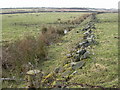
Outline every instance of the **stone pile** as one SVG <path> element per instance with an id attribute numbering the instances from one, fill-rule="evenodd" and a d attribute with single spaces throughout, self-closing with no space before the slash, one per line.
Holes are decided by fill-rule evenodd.
<path id="1" fill-rule="evenodd" d="M 62 81 L 61 81 L 58 80 L 53 82 L 62 82 L 63 84 L 63 81 L 66 82 L 72 78 L 72 76 L 73 78 L 76 73 L 77 75 L 77 69 L 80 69 L 85 65 L 86 59 L 90 58 L 91 53 L 89 52 L 91 51 L 89 51 L 93 44 L 94 46 L 96 43 L 94 32 L 95 28 L 96 29 L 94 24 L 95 20 L 94 22 L 95 18 L 93 14 L 92 21 L 88 22 L 88 24 L 83 29 L 78 31 L 77 33 L 82 32 L 83 32 L 83 39 L 81 43 L 80 41 L 70 53 L 65 56 L 71 60 L 72 61 L 67 61 L 67 62 L 65 61 L 64 65 L 62 67 L 56 68 L 55 68 L 54 72 L 61 77 L 58 78 L 62 78 Z M 57 84 L 53 84 L 57 87 L 58 87 L 61 85 Z"/>
<path id="2" fill-rule="evenodd" d="M 68 57 L 66 58 L 72 58 L 72 60 L 71 65 L 73 69 L 77 69 L 75 68 L 79 69 L 77 68 L 82 68 L 82 67 L 85 63 L 85 59 L 90 58 L 90 52 L 88 48 L 89 48 L 93 45 L 96 44 L 95 36 L 94 33 L 94 29 L 96 29 L 94 23 L 94 21 L 91 21 L 87 24 L 88 25 L 81 30 L 83 33 L 83 38 L 82 42 L 79 42 L 76 46 L 73 52 L 69 54 L 65 55 Z"/>
<path id="3" fill-rule="evenodd" d="M 71 60 L 72 61 L 65 62 L 63 66 L 63 67 L 56 68 L 54 71 L 56 73 L 61 77 L 58 78 L 62 78 L 62 81 L 56 80 L 58 81 L 53 81 L 59 83 L 61 82 L 64 83 L 62 82 L 67 82 L 69 80 L 73 77 L 74 77 L 75 73 L 76 75 L 78 71 L 77 70 L 82 68 L 85 64 L 86 63 L 86 59 L 90 58 L 91 53 L 90 53 L 89 49 L 90 50 L 93 44 L 94 46 L 96 43 L 94 31 L 96 28 L 94 24 L 95 22 L 95 18 L 93 14 L 91 21 L 89 22 L 88 23 L 83 29 L 78 31 L 77 33 L 82 32 L 83 34 L 83 38 L 82 42 L 77 43 L 77 44 L 73 50 L 68 54 L 65 56 Z M 53 84 L 57 87 L 61 86 L 58 84 L 57 84 Z"/>

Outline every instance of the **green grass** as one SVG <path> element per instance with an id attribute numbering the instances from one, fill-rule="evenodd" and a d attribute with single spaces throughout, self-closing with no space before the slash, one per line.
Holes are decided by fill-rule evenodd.
<path id="1" fill-rule="evenodd" d="M 82 32 L 78 33 L 77 34 L 77 29 L 79 32 L 80 28 L 81 30 L 82 28 L 86 23 L 87 22 L 90 20 L 89 18 L 86 20 L 80 25 L 74 29 L 67 33 L 68 34 L 62 37 L 62 41 L 58 43 L 51 45 L 49 51 L 49 56 L 47 56 L 51 59 L 49 60 L 44 62 L 39 66 L 41 66 L 40 69 L 41 67 L 44 71 L 49 72 L 53 71 L 55 67 L 57 67 L 63 65 L 64 62 L 70 59 L 66 58 L 66 54 L 69 54 L 71 50 L 75 47 L 76 44 L 82 40 L 82 35 L 83 37 Z"/>
<path id="2" fill-rule="evenodd" d="M 118 39 L 117 39 L 113 37 L 118 36 L 118 27 L 117 18 L 117 14 L 109 13 L 111 14 L 101 14 L 97 15 L 97 17 L 100 21 L 102 23 L 97 23 L 95 24 L 97 29 L 94 31 L 97 38 L 96 40 L 100 43 L 99 44 L 95 46 L 93 46 L 93 50 L 92 48 L 91 53 L 94 53 L 94 55 L 92 55 L 90 59 L 87 60 L 85 66 L 81 69 L 77 70 L 78 73 L 75 75 L 73 77 L 69 82 L 72 83 L 80 83 L 92 85 L 97 86 L 102 86 L 107 88 L 112 87 L 118 87 Z M 71 49 L 74 48 L 76 43 L 81 41 L 82 36 L 82 32 L 78 33 L 75 32 L 80 29 L 82 25 L 83 27 L 88 20 L 89 22 L 89 19 L 85 21 L 81 25 L 77 27 L 62 38 L 64 40 L 60 43 L 58 43 L 54 45 L 50 46 L 49 55 L 50 60 L 44 62 L 40 65 L 42 69 L 48 73 L 48 72 L 52 72 L 55 68 L 56 67 L 61 66 L 65 66 L 62 64 L 66 61 L 70 61 L 70 59 L 66 58 L 66 54 L 68 54 Z M 74 85 L 70 88 L 78 87 L 80 86 L 74 86 Z"/>
<path id="3" fill-rule="evenodd" d="M 99 44 L 92 47 L 91 53 L 93 53 L 95 54 L 91 56 L 91 58 L 86 60 L 86 64 L 85 65 L 82 69 L 78 69 L 77 72 L 68 82 L 73 83 L 79 83 L 88 84 L 92 85 L 97 86 L 97 85 L 105 87 L 118 87 L 118 39 L 116 38 L 114 38 L 118 36 L 118 30 L 117 15 L 119 14 L 111 13 L 106 13 L 102 14 L 98 14 L 97 17 L 99 19 L 99 23 L 97 23 L 95 24 L 97 29 L 94 31 L 97 38 L 96 39 L 99 43 Z M 3 39 L 7 40 L 13 38 L 18 37 L 18 36 L 23 34 L 23 32 L 29 32 L 30 30 L 35 33 L 40 30 L 41 25 L 48 23 L 52 23 L 56 21 L 59 18 L 63 19 L 61 20 L 66 20 L 70 19 L 71 16 L 75 16 L 77 17 L 81 13 L 42 13 L 37 15 L 39 15 L 40 16 L 36 16 L 36 14 L 18 14 L 18 16 L 16 16 L 17 14 L 16 15 L 12 17 L 8 17 L 8 15 L 3 16 L 3 33 L 4 38 Z M 71 49 L 75 48 L 76 43 L 81 42 L 83 36 L 83 32 L 77 33 L 75 32 L 84 27 L 85 25 L 89 20 L 90 22 L 90 18 L 89 18 L 86 20 L 81 24 L 69 32 L 68 31 L 67 35 L 63 36 L 61 42 L 49 46 L 48 57 L 49 60 L 43 62 L 39 65 L 38 69 L 42 69 L 46 74 L 49 73 L 53 72 L 53 71 L 56 67 L 61 66 L 63 67 L 65 62 L 71 60 L 66 57 L 66 56 L 70 51 Z M 23 24 L 29 24 L 30 26 L 26 28 L 25 27 L 20 25 L 14 26 L 11 25 L 16 22 L 18 24 L 22 23 Z M 19 82 L 18 86 L 13 84 L 13 87 L 24 87 L 24 82 Z M 74 85 L 69 88 L 78 88 L 81 86 L 74 86 Z M 32 24 L 36 24 L 38 25 L 33 25 L 32 27 Z M 61 78 L 59 76 L 59 74 L 57 78 Z M 11 21 L 11 20 L 13 20 L 12 24 Z M 15 37 L 12 35 L 16 35 Z M 4 18 L 7 17 L 7 19 Z M 15 34 L 12 33 L 15 32 Z M 7 86 L 9 84 L 8 82 Z M 68 69 L 67 67 L 66 70 Z M 6 28 L 5 26 L 6 24 Z"/>
<path id="4" fill-rule="evenodd" d="M 41 29 L 43 25 L 49 25 L 49 23 L 53 23 L 57 21 L 60 17 L 61 21 L 65 21 L 70 19 L 74 19 L 74 17 L 78 17 L 84 14 L 85 13 L 58 13 L 54 12 L 56 13 L 40 13 L 24 14 L 16 14 L 2 15 L 2 22 L 3 22 L 2 24 L 3 28 L 2 26 L 3 34 L 2 32 L 3 36 L 3 40 L 6 41 L 13 41 L 17 39 L 22 37 L 24 34 L 28 34 L 29 33 L 35 35 L 40 32 Z"/>
<path id="5" fill-rule="evenodd" d="M 32 30 L 31 34 L 32 33 L 34 35 L 36 35 L 38 31 L 39 33 L 40 31 L 40 30 L 42 26 L 42 25 L 46 25 L 45 26 L 50 24 L 50 25 L 54 26 L 55 25 L 56 27 L 56 24 L 52 24 L 57 21 L 58 17 L 59 18 L 63 21 L 69 20 L 70 19 L 74 19 L 75 16 L 76 18 L 79 17 L 85 13 L 41 13 L 39 14 L 23 14 L 7 15 L 3 15 L 3 40 L 8 40 L 13 42 L 19 38 L 23 38 L 23 35 L 21 34 L 25 34 L 28 33 L 29 35 L 30 30 L 26 29 L 28 28 Z M 20 76 L 16 74 L 16 71 L 15 73 L 11 72 L 9 72 L 13 74 L 11 75 L 16 75 L 17 77 L 15 78 L 24 78 L 22 77 L 18 77 Z M 6 86 L 11 83 L 6 82 L 2 85 L 5 87 L 8 87 Z M 6 75 L 7 71 L 8 70 L 4 71 L 5 76 L 4 74 L 5 78 L 7 74 L 7 77 L 9 77 L 9 76 L 7 73 Z M 18 86 L 13 84 L 13 87 L 17 87 Z M 39 30 L 36 29 L 39 28 Z M 17 46 L 16 46 L 17 48 L 19 47 Z M 38 26 L 40 27 L 35 27 Z M 63 24 L 62 26 L 64 26 Z M 34 19 L 31 19 L 32 18 Z M 19 37 L 20 36 L 22 37 Z M 22 59 L 21 60 L 22 62 Z"/>
<path id="6" fill-rule="evenodd" d="M 92 85 L 97 85 L 105 87 L 118 87 L 118 39 L 117 39 L 113 37 L 118 36 L 118 27 L 117 18 L 117 14 L 99 14 L 101 15 L 97 15 L 97 17 L 100 21 L 102 23 L 97 23 L 96 26 L 97 30 L 96 28 L 95 33 L 98 39 L 97 40 L 99 43 L 99 45 L 97 45 L 93 48 L 93 52 L 96 54 L 92 56 L 92 59 L 87 62 L 84 68 L 78 71 L 78 75 L 77 75 L 69 81 L 72 82 L 86 83 Z M 105 21 L 111 21 L 109 22 L 103 22 Z M 97 68 L 95 67 L 97 64 Z"/>

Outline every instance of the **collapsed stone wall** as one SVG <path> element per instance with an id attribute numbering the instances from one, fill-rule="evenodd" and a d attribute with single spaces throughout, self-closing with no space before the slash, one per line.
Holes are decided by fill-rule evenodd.
<path id="1" fill-rule="evenodd" d="M 97 21 L 96 15 L 94 14 L 92 14 L 91 17 L 91 21 L 89 21 L 83 29 L 77 30 L 77 33 L 82 32 L 83 34 L 83 38 L 82 42 L 78 42 L 71 53 L 67 54 L 66 57 L 72 61 L 68 62 L 65 61 L 64 65 L 56 68 L 55 69 L 53 72 L 44 77 L 44 79 L 42 81 L 42 86 L 45 87 L 53 87 L 62 88 L 67 87 L 67 82 L 76 74 L 78 69 L 82 69 L 82 68 L 85 64 L 88 58 L 91 58 L 89 57 L 93 54 L 90 51 L 90 50 L 94 44 L 95 45 L 99 43 L 96 41 L 96 37 L 94 33 L 95 28 L 96 30 L 95 24 Z"/>
<path id="2" fill-rule="evenodd" d="M 95 24 L 97 21 L 96 15 L 94 14 L 92 14 L 91 17 L 91 21 L 89 21 L 83 29 L 77 30 L 77 33 L 82 32 L 83 34 L 82 41 L 77 43 L 73 50 L 73 51 L 66 55 L 67 58 L 71 60 L 67 61 L 66 60 L 63 66 L 56 67 L 53 71 L 47 75 L 44 75 L 44 72 L 40 71 L 39 74 L 40 72 L 40 77 L 42 78 L 36 80 L 39 82 L 39 85 L 35 86 L 35 80 L 36 82 L 35 76 L 37 75 L 32 75 L 33 79 L 31 80 L 32 79 L 27 80 L 30 82 L 27 82 L 29 87 L 33 86 L 38 88 L 40 87 L 44 88 L 43 87 L 49 88 L 53 87 L 51 88 L 63 88 L 67 87 L 68 88 L 69 84 L 68 86 L 68 82 L 78 71 L 78 69 L 82 69 L 83 66 L 87 63 L 87 59 L 90 58 L 91 58 L 92 52 L 91 54 L 90 50 L 94 44 L 95 45 L 99 43 L 96 41 L 96 37 L 94 33 L 95 28 L 96 30 Z M 91 85 L 90 85 L 86 85 L 88 86 L 95 87 Z M 31 75 L 28 75 L 28 77 L 31 77 Z M 84 85 L 82 84 L 79 85 L 83 85 L 84 88 Z M 33 73 L 35 73 L 34 71 Z"/>

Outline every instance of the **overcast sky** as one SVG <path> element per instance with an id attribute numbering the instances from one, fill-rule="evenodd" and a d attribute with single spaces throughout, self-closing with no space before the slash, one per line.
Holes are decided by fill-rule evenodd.
<path id="1" fill-rule="evenodd" d="M 9 8 L 13 7 L 11 8 L 18 7 L 83 7 L 98 8 L 118 8 L 118 1 L 120 0 L 0 0 L 0 8 Z"/>

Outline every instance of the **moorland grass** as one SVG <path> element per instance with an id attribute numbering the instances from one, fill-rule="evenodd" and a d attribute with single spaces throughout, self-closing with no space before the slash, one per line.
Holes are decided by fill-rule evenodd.
<path id="1" fill-rule="evenodd" d="M 82 69 L 78 69 L 77 72 L 78 73 L 74 75 L 73 78 L 68 81 L 68 82 L 72 83 L 76 83 L 81 84 L 79 83 L 86 84 L 97 86 L 97 85 L 100 86 L 107 88 L 113 87 L 112 88 L 118 87 L 118 39 L 114 37 L 118 37 L 118 29 L 117 14 L 115 13 L 105 13 L 103 14 L 99 14 L 98 13 L 97 18 L 99 21 L 100 22 L 96 23 L 95 22 L 96 30 L 94 30 L 97 42 L 99 42 L 99 44 L 92 47 L 91 53 L 92 55 L 90 59 L 87 59 L 87 61 L 85 65 Z M 51 72 L 53 71 L 55 67 L 63 66 L 65 61 L 69 61 L 71 59 L 66 58 L 66 54 L 67 54 L 75 47 L 76 43 L 81 41 L 82 39 L 82 32 L 76 33 L 76 31 L 78 31 L 88 22 L 89 22 L 90 19 L 89 18 L 81 24 L 62 38 L 62 42 L 51 46 L 49 50 L 49 56 L 50 60 L 42 63 L 39 68 L 43 69 L 43 71 L 47 71 L 45 73 Z M 69 87 L 72 88 L 81 88 L 81 86 L 77 85 L 73 85 Z"/>
<path id="2" fill-rule="evenodd" d="M 102 14 L 98 14 L 97 17 L 99 19 L 99 23 L 95 23 L 96 29 L 94 32 L 95 32 L 96 40 L 100 43 L 97 45 L 92 47 L 91 53 L 93 54 L 90 59 L 87 59 L 87 61 L 85 65 L 82 69 L 78 69 L 77 72 L 68 82 L 73 83 L 82 83 L 92 85 L 97 85 L 105 87 L 118 87 L 118 47 L 117 42 L 118 44 L 118 39 L 114 37 L 116 37 L 118 36 L 117 23 L 117 14 L 113 13 L 106 13 Z M 50 60 L 44 61 L 44 62 L 39 64 L 38 69 L 42 69 L 43 70 L 45 74 L 47 74 L 53 71 L 56 67 L 61 66 L 63 66 L 64 62 L 68 60 L 69 62 L 69 60 L 66 56 L 75 46 L 77 43 L 81 41 L 83 36 L 82 32 L 76 33 L 77 31 L 86 25 L 86 23 L 90 21 L 90 18 L 88 18 L 81 24 L 69 32 L 64 36 L 61 39 L 61 41 L 50 46 L 49 45 L 48 56 L 47 58 Z M 22 82 L 17 85 L 13 84 L 14 87 L 22 87 L 24 86 L 23 82 Z M 77 88 L 81 86 L 72 85 L 74 86 L 70 86 L 70 88 Z"/>
<path id="3" fill-rule="evenodd" d="M 2 27 L 3 41 L 8 41 L 12 42 L 19 38 L 22 38 L 24 36 L 25 32 L 33 34 L 35 37 L 41 30 L 42 26 L 50 25 L 49 24 L 49 23 L 53 23 L 57 22 L 57 21 L 60 17 L 61 21 L 73 20 L 72 19 L 79 17 L 85 13 L 66 13 L 60 12 L 62 13 L 58 13 L 54 12 L 56 13 L 34 13 L 30 14 L 32 13 L 26 14 L 16 14 L 2 15 Z"/>
<path id="4" fill-rule="evenodd" d="M 24 37 L 18 39 L 12 43 L 5 44 L 5 46 L 3 48 L 3 76 L 5 77 L 9 77 L 11 73 L 12 77 L 14 75 L 18 77 L 22 77 L 21 74 L 21 73 L 23 74 L 27 73 L 25 72 L 29 70 L 32 68 L 38 68 L 34 65 L 39 64 L 44 61 L 47 57 L 46 53 L 47 54 L 48 53 L 46 48 L 48 47 L 45 47 L 52 44 L 50 43 L 55 43 L 60 37 L 64 35 L 63 31 L 65 30 L 63 29 L 68 27 L 60 27 L 52 25 L 53 26 L 46 27 L 48 26 L 46 26 L 42 28 L 42 32 L 40 32 L 39 36 L 34 37 L 34 36 L 30 34 L 29 36 L 29 34 Z M 84 18 L 79 18 L 77 21 L 78 21 L 85 19 L 87 19 L 85 18 L 89 16 L 87 14 L 82 16 L 80 16 Z M 75 21 L 74 24 L 78 24 L 77 23 L 76 20 L 72 20 Z M 35 66 L 28 65 L 30 63 Z M 28 27 L 30 25 L 24 24 Z M 9 72 L 9 74 L 6 73 Z M 17 24 L 16 22 L 15 25 Z M 37 63 L 36 61 L 37 59 Z M 26 66 L 27 64 L 27 68 Z"/>

